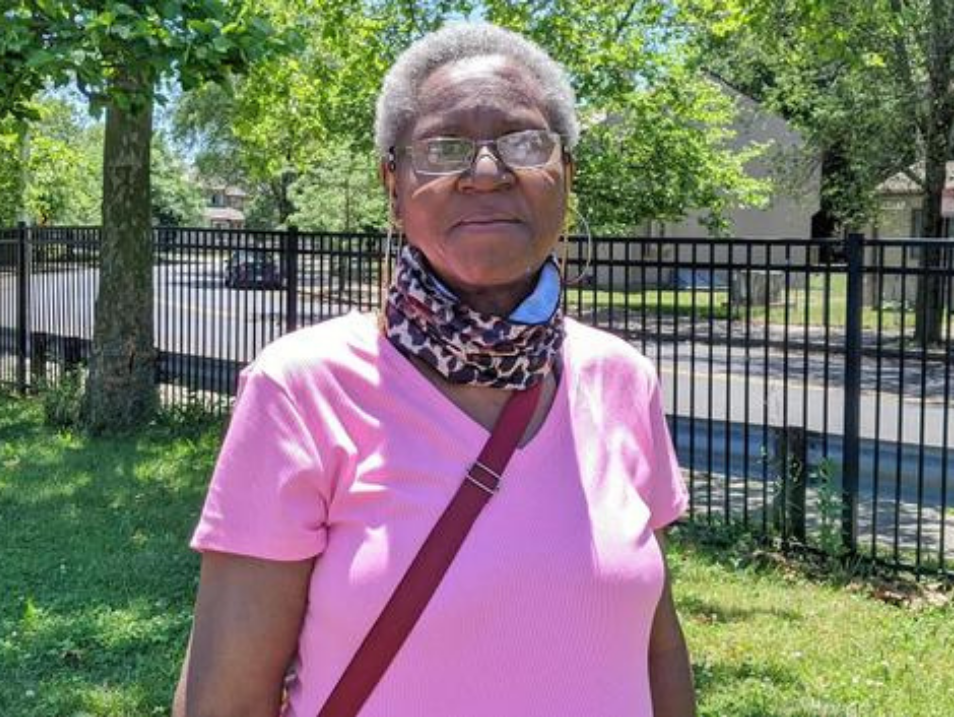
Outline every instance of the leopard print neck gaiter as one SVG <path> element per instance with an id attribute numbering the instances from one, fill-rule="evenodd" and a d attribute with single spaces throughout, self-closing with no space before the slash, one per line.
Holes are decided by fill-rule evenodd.
<path id="1" fill-rule="evenodd" d="M 450 382 L 516 390 L 525 389 L 541 381 L 549 371 L 560 371 L 560 350 L 564 337 L 563 317 L 558 302 L 549 320 L 535 324 L 516 323 L 507 318 L 474 311 L 440 288 L 436 279 L 426 266 L 424 257 L 416 248 L 406 245 L 401 252 L 384 310 L 383 322 L 385 335 L 403 354 L 419 358 Z"/>

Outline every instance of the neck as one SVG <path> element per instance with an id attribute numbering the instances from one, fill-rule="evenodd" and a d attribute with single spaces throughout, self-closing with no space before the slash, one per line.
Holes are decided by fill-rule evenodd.
<path id="1" fill-rule="evenodd" d="M 474 310 L 481 313 L 504 317 L 509 316 L 532 291 L 534 284 L 534 277 L 530 277 L 526 280 L 513 285 L 498 287 L 475 288 L 451 287 L 462 303 Z"/>

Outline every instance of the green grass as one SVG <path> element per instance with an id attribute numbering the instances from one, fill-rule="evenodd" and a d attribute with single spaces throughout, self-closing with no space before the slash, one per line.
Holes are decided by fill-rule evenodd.
<path id="1" fill-rule="evenodd" d="M 690 535 L 673 538 L 669 561 L 674 581 L 674 593 L 692 655 L 702 715 L 742 717 L 949 717 L 954 699 L 954 606 L 898 607 L 873 598 L 871 594 L 886 591 L 875 581 L 853 583 L 837 571 L 832 578 L 809 578 L 797 563 L 752 559 L 752 552 L 733 550 L 720 543 L 710 545 L 693 530 L 683 530 Z"/>
<path id="2" fill-rule="evenodd" d="M 0 674 L 0 715 L 7 717 L 97 715 L 166 715 L 190 622 L 198 563 L 185 544 L 197 517 L 220 431 L 216 427 L 175 437 L 169 429 L 156 426 L 126 438 L 94 439 L 42 427 L 40 404 L 0 397 Z"/>
<path id="3" fill-rule="evenodd" d="M 43 427 L 39 402 L 0 398 L 0 715 L 14 717 L 141 716 L 167 714 L 189 626 L 199 561 L 185 546 L 198 514 L 221 431 L 218 425 L 202 428 L 152 426 L 124 438 L 93 438 Z M 702 715 L 710 717 L 949 716 L 954 692 L 954 607 L 895 608 L 829 581 L 811 580 L 789 566 L 753 559 L 751 546 L 717 542 L 694 530 L 680 529 L 673 533 L 669 551 L 676 598 L 692 653 Z"/>

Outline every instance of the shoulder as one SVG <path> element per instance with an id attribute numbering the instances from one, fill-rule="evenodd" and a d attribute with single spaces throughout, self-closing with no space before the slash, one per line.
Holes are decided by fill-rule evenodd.
<path id="1" fill-rule="evenodd" d="M 339 374 L 361 372 L 363 367 L 373 365 L 377 358 L 379 347 L 374 317 L 366 313 L 352 312 L 346 315 L 332 319 L 286 334 L 265 347 L 247 369 L 246 373 L 264 375 L 286 388 L 293 388 L 303 382 L 312 383 L 316 380 L 331 378 Z"/>
<path id="2" fill-rule="evenodd" d="M 619 337 L 606 331 L 585 325 L 568 317 L 565 321 L 566 331 L 565 349 L 569 366 L 579 380 L 612 384 L 628 390 L 638 389 L 649 392 L 655 388 L 657 377 L 655 364 L 633 345 Z"/>

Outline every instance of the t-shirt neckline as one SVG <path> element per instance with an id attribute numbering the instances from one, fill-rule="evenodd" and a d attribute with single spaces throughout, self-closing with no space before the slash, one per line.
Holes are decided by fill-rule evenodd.
<path id="1" fill-rule="evenodd" d="M 441 415 L 435 415 L 435 421 L 440 421 L 450 429 L 454 429 L 483 444 L 489 437 L 491 432 L 459 407 L 415 367 L 411 361 L 402 353 L 378 330 L 376 316 L 372 313 L 367 324 L 372 330 L 380 356 L 394 367 L 400 375 L 413 385 L 412 389 L 427 394 Z M 528 443 L 516 449 L 514 457 L 527 457 L 543 449 L 565 418 L 571 372 L 565 340 L 562 351 L 562 368 L 552 403 L 540 427 Z"/>

